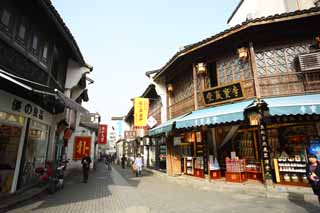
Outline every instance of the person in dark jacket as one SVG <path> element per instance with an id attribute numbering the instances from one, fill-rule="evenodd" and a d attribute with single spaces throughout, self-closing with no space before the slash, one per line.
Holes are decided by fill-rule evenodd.
<path id="1" fill-rule="evenodd" d="M 320 202 L 320 165 L 316 157 L 317 156 L 311 155 L 308 156 L 309 162 L 309 164 L 307 168 L 307 175 L 309 179 L 310 184 L 314 193 L 314 194 L 318 196 L 319 204 Z"/>
<path id="2" fill-rule="evenodd" d="M 86 183 L 87 183 L 88 179 L 89 171 L 90 167 L 90 163 L 92 162 L 90 157 L 88 157 L 90 156 L 86 154 L 82 159 L 81 164 L 82 162 L 83 172 L 83 182 Z"/>

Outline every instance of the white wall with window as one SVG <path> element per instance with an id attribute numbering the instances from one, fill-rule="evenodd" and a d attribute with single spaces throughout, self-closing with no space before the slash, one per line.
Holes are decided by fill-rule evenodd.
<path id="1" fill-rule="evenodd" d="M 315 6 L 316 0 L 259 0 L 242 0 L 239 4 L 240 6 L 234 10 L 228 21 L 229 26 L 234 26 L 243 22 L 249 19 L 253 19 L 262 17 L 266 17 L 272 15 L 300 10 L 308 9 Z"/>

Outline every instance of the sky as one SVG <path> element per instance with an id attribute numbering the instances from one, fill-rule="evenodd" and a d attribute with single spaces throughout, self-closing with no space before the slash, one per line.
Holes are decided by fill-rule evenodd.
<path id="1" fill-rule="evenodd" d="M 148 71 L 162 68 L 181 47 L 197 42 L 227 29 L 227 20 L 240 0 L 160 0 L 156 1 L 144 0 L 128 1 L 106 0 L 52 0 L 54 5 L 73 34 L 87 63 L 93 66 L 93 71 L 89 76 L 96 82 L 88 86 L 89 96 L 89 102 L 83 105 L 92 112 L 100 112 L 103 122 L 108 122 L 112 116 L 125 116 L 133 105 L 130 99 L 142 95 L 150 82 L 144 73 Z"/>

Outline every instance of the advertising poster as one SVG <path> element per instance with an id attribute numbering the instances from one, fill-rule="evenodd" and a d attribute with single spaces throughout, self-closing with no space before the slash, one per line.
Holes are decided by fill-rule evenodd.
<path id="1" fill-rule="evenodd" d="M 77 136 L 79 137 L 75 137 L 74 146 L 73 160 L 81 160 L 85 155 L 89 155 L 90 157 L 91 147 L 91 137 L 87 136 Z"/>
<path id="2" fill-rule="evenodd" d="M 101 124 L 99 125 L 98 134 L 98 144 L 107 144 L 107 125 L 105 124 Z"/>

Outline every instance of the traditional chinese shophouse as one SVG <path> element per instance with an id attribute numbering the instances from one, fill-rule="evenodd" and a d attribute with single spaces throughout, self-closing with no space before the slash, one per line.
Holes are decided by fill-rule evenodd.
<path id="1" fill-rule="evenodd" d="M 153 77 L 154 81 L 166 85 L 168 95 L 167 100 L 161 100 L 168 102 L 167 113 L 168 120 L 150 131 L 167 135 L 167 174 L 172 175 L 187 175 L 213 179 L 225 177 L 227 181 L 239 182 L 253 179 L 268 183 L 289 184 L 307 186 L 306 173 L 306 153 L 319 142 L 320 132 L 320 39 L 319 34 L 320 8 L 312 8 L 307 10 L 281 14 L 247 21 L 204 40 L 186 47 L 174 55 L 164 67 Z"/>
<path id="2" fill-rule="evenodd" d="M 124 145 L 124 150 L 128 149 L 128 156 L 130 158 L 132 154 L 135 158 L 136 154 L 141 154 L 143 158 L 145 166 L 151 168 L 156 169 L 162 171 L 166 171 L 166 145 L 165 136 L 161 134 L 159 135 L 155 135 L 149 134 L 149 129 L 156 126 L 161 124 L 161 110 L 162 106 L 160 97 L 157 92 L 155 84 L 150 84 L 143 93 L 140 97 L 148 100 L 148 105 L 147 124 L 143 127 L 134 127 L 134 120 L 135 118 L 134 107 L 132 107 L 125 119 L 129 125 L 131 130 L 126 132 L 127 134 L 131 133 L 130 139 L 133 132 L 134 140 L 131 139 L 131 146 L 129 141 L 125 147 Z M 155 71 L 151 73 L 156 73 Z"/>
<path id="3" fill-rule="evenodd" d="M 86 64 L 76 43 L 70 32 L 49 0 L 17 1 L 2 0 L 0 4 L 0 134 L 0 197 L 31 186 L 39 182 L 39 177 L 36 173 L 36 169 L 45 166 L 46 160 L 55 160 L 57 152 L 56 146 L 60 135 L 63 137 L 65 129 L 71 126 L 70 118 L 78 112 L 87 112 L 80 104 L 87 96 L 84 83 L 78 81 L 85 78 L 83 71 L 93 69 Z M 73 86 L 77 86 L 77 94 L 71 94 L 74 90 Z M 67 88 L 67 82 L 69 87 L 68 95 L 64 94 Z M 70 109 L 68 114 L 66 108 Z"/>

